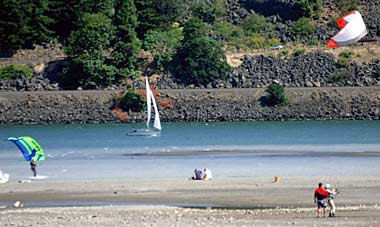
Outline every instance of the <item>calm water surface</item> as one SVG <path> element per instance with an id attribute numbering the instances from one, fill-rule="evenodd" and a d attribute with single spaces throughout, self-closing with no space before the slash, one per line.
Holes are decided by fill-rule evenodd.
<path id="1" fill-rule="evenodd" d="M 380 152 L 380 121 L 347 121 L 337 122 L 309 121 L 305 122 L 260 122 L 226 123 L 165 123 L 160 137 L 129 137 L 125 134 L 134 128 L 142 128 L 142 124 L 61 125 L 0 126 L 0 138 L 29 135 L 35 138 L 44 149 L 47 156 L 46 161 L 40 163 L 37 169 L 39 174 L 49 176 L 45 181 L 145 178 L 187 178 L 194 168 L 210 167 L 216 177 L 248 177 L 281 175 L 282 176 L 307 176 L 320 175 L 325 176 L 348 175 L 380 175 L 380 157 L 349 156 L 336 156 L 340 152 L 362 152 L 367 151 Z M 11 142 L 1 141 L 0 146 L 0 170 L 11 174 L 11 180 L 25 179 L 31 175 L 28 162 L 24 161 L 17 147 Z M 164 152 L 177 154 L 172 156 L 138 155 L 133 154 L 160 154 Z M 221 153 L 213 153 L 213 151 L 224 151 Z"/>

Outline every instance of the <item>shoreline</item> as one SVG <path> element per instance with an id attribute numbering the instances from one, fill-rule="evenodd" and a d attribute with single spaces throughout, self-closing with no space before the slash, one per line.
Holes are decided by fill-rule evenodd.
<path id="1" fill-rule="evenodd" d="M 315 88 L 286 88 L 285 92 L 290 101 L 290 105 L 275 107 L 263 106 L 260 101 L 262 97 L 266 95 L 264 88 L 218 89 L 188 89 L 158 90 L 157 101 L 160 105 L 160 116 L 162 122 L 224 122 L 247 121 L 290 121 L 313 120 L 380 120 L 380 87 L 319 87 Z M 23 124 L 87 124 L 110 123 L 127 123 L 144 122 L 146 117 L 144 112 L 124 112 L 114 108 L 114 97 L 122 91 L 116 91 L 103 90 L 105 91 L 57 91 L 35 92 L 0 92 L 0 124 L 18 125 Z"/>
<path id="2" fill-rule="evenodd" d="M 77 226 L 81 227 L 88 226 L 378 226 L 380 222 L 380 198 L 377 191 L 380 186 L 380 177 L 356 176 L 346 177 L 317 176 L 313 177 L 295 177 L 283 178 L 279 184 L 272 183 L 272 179 L 266 177 L 250 178 L 232 178 L 214 179 L 210 181 L 191 181 L 183 179 L 156 179 L 108 181 L 50 182 L 36 181 L 29 184 L 10 183 L 1 185 L 0 201 L 8 201 L 8 207 L 0 206 L 0 222 L 5 226 Z M 313 200 L 313 190 L 319 181 L 327 182 L 339 188 L 342 192 L 336 197 L 337 213 L 336 218 L 316 218 L 315 207 Z M 46 207 L 30 206 L 33 201 L 50 201 L 54 205 Z M 15 208 L 11 207 L 16 200 L 24 204 L 24 208 Z M 76 201 L 76 206 L 59 206 L 65 202 Z M 97 205 L 93 206 L 85 203 L 89 201 Z M 107 201 L 112 201 L 107 206 Z"/>

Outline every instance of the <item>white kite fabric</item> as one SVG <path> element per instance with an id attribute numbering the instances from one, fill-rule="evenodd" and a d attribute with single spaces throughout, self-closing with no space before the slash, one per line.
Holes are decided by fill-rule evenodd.
<path id="1" fill-rule="evenodd" d="M 337 20 L 337 24 L 340 29 L 341 27 L 341 30 L 333 37 L 327 42 L 327 45 L 331 48 L 336 48 L 341 46 L 350 45 L 351 45 L 357 42 L 368 33 L 367 30 L 366 26 L 361 15 L 358 11 L 352 11 L 344 16 Z"/>

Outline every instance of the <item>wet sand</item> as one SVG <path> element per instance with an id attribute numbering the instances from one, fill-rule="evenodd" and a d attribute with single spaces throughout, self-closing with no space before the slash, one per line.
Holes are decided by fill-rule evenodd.
<path id="1" fill-rule="evenodd" d="M 279 184 L 272 183 L 273 179 L 267 178 L 240 178 L 214 179 L 210 181 L 192 181 L 185 179 L 122 180 L 118 181 L 86 181 L 54 182 L 34 181 L 30 183 L 20 183 L 14 182 L 0 185 L 0 200 L 3 205 L 0 209 L 0 220 L 1 226 L 129 226 L 380 226 L 380 177 L 356 176 L 354 177 L 298 177 L 282 178 Z M 338 209 L 336 218 L 316 218 L 315 207 L 313 200 L 313 191 L 319 181 L 325 182 L 338 187 L 341 192 L 335 200 Z M 23 202 L 24 208 L 12 208 L 15 201 Z"/>

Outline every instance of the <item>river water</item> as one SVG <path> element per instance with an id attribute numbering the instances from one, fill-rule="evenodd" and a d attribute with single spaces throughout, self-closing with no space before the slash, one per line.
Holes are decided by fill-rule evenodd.
<path id="1" fill-rule="evenodd" d="M 39 175 L 48 176 L 44 181 L 65 181 L 123 179 L 188 178 L 194 168 L 202 168 L 207 167 L 213 171 L 214 177 L 258 177 L 279 175 L 283 177 L 290 176 L 373 176 L 380 175 L 380 121 L 299 121 L 295 122 L 258 122 L 214 123 L 163 123 L 163 129 L 159 137 L 130 137 L 125 134 L 135 128 L 143 128 L 145 124 L 109 124 L 87 125 L 30 125 L 14 126 L 2 125 L 0 129 L 0 138 L 23 136 L 27 135 L 36 139 L 45 150 L 46 160 L 39 163 L 37 170 Z M 11 181 L 26 179 L 32 175 L 28 162 L 24 161 L 17 147 L 12 142 L 0 141 L 0 170 L 11 175 Z M 364 155 L 370 151 L 372 155 Z"/>

